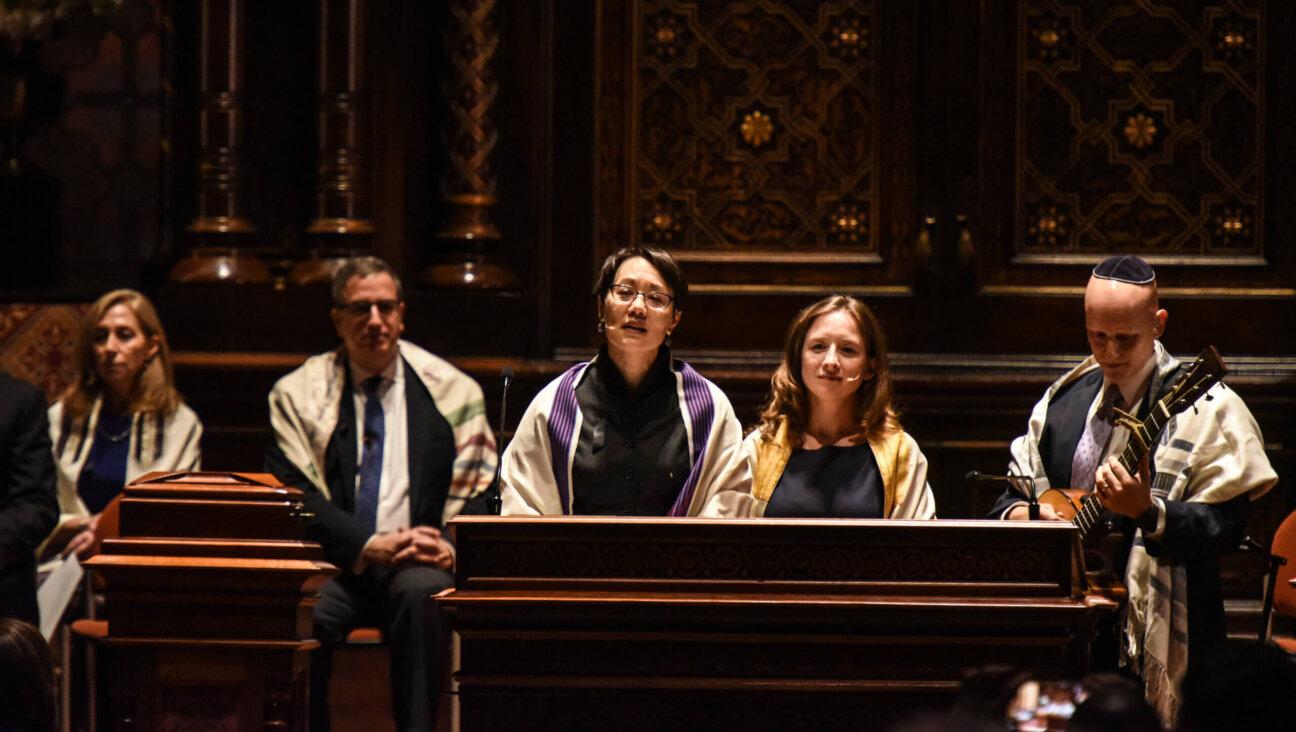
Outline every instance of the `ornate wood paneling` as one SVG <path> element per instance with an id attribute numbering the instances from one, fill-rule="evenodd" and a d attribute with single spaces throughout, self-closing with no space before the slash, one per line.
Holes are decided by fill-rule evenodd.
<path id="1" fill-rule="evenodd" d="M 1267 147 L 1275 117 L 1271 105 L 1280 100 L 1292 62 L 1280 45 L 1292 26 L 1291 8 L 1284 3 L 1145 0 L 1138 2 L 1084 2 L 1077 0 L 986 0 L 983 38 L 982 203 L 977 262 L 982 291 L 996 295 L 1079 291 L 1085 269 L 1109 253 L 1139 253 L 1158 267 L 1163 291 L 1193 299 L 1227 296 L 1289 301 L 1296 293 L 1296 271 L 1274 224 L 1284 217 L 1271 207 L 1291 185 L 1278 176 Z"/>
<path id="2" fill-rule="evenodd" d="M 832 4 L 813 2 L 667 2 L 640 0 L 600 4 L 598 63 L 597 222 L 596 260 L 627 242 L 669 247 L 688 267 L 699 293 L 777 293 L 863 285 L 897 293 L 911 285 L 912 262 L 900 263 L 896 245 L 907 238 L 911 200 L 913 168 L 907 112 L 910 74 L 902 55 L 887 51 L 905 47 L 914 30 L 902 12 L 885 12 L 882 3 L 861 0 Z"/>
<path id="3" fill-rule="evenodd" d="M 1077 257 L 1084 263 L 1113 250 L 1156 258 L 1187 258 L 1193 263 L 1262 263 L 1265 171 L 1262 149 L 1266 39 L 1258 2 L 1224 3 L 1209 8 L 1200 3 L 1062 3 L 1034 1 L 1020 3 L 1017 28 L 1019 63 L 1017 142 L 1019 196 L 1015 253 L 1019 259 Z"/>
<path id="4" fill-rule="evenodd" d="M 669 583 L 705 579 L 759 582 L 799 581 L 834 582 L 849 580 L 882 585 L 915 576 L 927 583 L 1017 582 L 1047 582 L 1056 571 L 1047 553 L 1033 548 L 914 546 L 898 553 L 872 546 L 833 547 L 829 552 L 818 546 L 760 546 L 747 536 L 742 542 L 718 546 L 710 540 L 682 539 L 642 547 L 632 542 L 569 540 L 560 545 L 519 541 L 502 541 L 473 556 L 473 569 L 508 567 L 503 574 L 511 578 L 558 577 L 585 580 L 610 577 Z"/>
<path id="5" fill-rule="evenodd" d="M 813 697 L 818 707 L 807 711 L 815 729 L 861 729 L 857 704 L 865 699 L 880 717 L 943 704 L 938 695 L 955 692 L 966 669 L 1002 662 L 1050 678 L 1081 674 L 1087 666 L 1095 621 L 1117 610 L 1113 601 L 1083 594 L 1076 582 L 1074 527 L 1013 522 L 798 521 L 580 517 L 459 517 L 451 522 L 459 548 L 454 589 L 437 597 L 461 636 L 457 677 L 463 729 L 545 729 L 576 699 L 599 715 L 599 728 L 648 729 L 673 726 L 633 704 L 609 710 L 599 701 L 628 695 L 657 699 L 659 707 L 716 729 L 765 729 L 786 710 L 788 696 Z M 713 710 L 742 702 L 769 713 L 764 724 L 744 715 L 711 721 Z M 493 714 L 481 703 L 483 695 L 508 712 Z M 537 550 L 564 549 L 538 561 Z M 872 554 L 873 561 L 852 561 L 860 554 Z"/>
<path id="6" fill-rule="evenodd" d="M 73 342 L 86 306 L 67 304 L 48 304 L 0 303 L 0 370 L 41 387 L 50 403 L 57 400 L 75 377 L 73 366 Z"/>

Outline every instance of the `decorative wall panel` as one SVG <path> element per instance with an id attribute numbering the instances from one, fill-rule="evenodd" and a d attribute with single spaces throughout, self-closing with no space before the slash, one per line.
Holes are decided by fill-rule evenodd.
<path id="1" fill-rule="evenodd" d="M 884 168 L 907 171 L 912 164 L 896 165 L 886 153 L 882 48 L 888 42 L 878 3 L 859 0 L 831 4 L 815 2 L 686 2 L 641 0 L 603 3 L 600 7 L 598 257 L 628 242 L 669 247 L 682 260 L 700 263 L 689 271 L 701 291 L 778 291 L 817 281 L 887 284 L 880 272 L 890 253 L 878 221 L 885 219 Z"/>
<path id="2" fill-rule="evenodd" d="M 1097 2 L 1031 0 L 1018 4 L 1017 225 L 1015 254 L 1018 261 L 1092 261 L 1107 252 L 1139 253 L 1158 261 L 1182 264 L 1260 264 L 1263 260 L 1265 167 L 1263 121 L 1266 41 L 1262 5 L 1258 0 L 1207 3 L 1183 1 Z"/>
<path id="3" fill-rule="evenodd" d="M 74 339 L 88 305 L 74 304 L 41 304 L 7 303 L 0 305 L 0 370 L 42 388 L 50 402 L 56 401 L 74 380 L 73 363 Z"/>

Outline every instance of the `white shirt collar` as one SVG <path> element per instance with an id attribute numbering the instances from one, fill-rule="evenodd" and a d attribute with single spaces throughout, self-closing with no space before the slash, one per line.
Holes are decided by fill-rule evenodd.
<path id="1" fill-rule="evenodd" d="M 383 386 L 396 381 L 398 376 L 397 366 L 401 361 L 399 354 L 378 374 L 366 371 L 353 360 L 349 360 L 349 364 L 353 388 L 359 393 L 363 393 L 363 383 L 373 376 L 378 375 L 383 376 Z"/>
<path id="2" fill-rule="evenodd" d="M 1104 376 L 1103 388 L 1101 393 L 1105 394 L 1110 386 L 1114 383 L 1118 386 L 1127 409 L 1133 409 L 1144 397 L 1149 378 L 1158 361 L 1155 349 L 1141 369 L 1126 379 L 1119 382 L 1112 382 Z"/>

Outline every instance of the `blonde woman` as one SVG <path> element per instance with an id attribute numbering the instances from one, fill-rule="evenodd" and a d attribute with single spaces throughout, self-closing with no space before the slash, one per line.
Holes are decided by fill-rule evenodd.
<path id="1" fill-rule="evenodd" d="M 93 304 L 78 332 L 73 356 L 76 380 L 48 412 L 61 514 L 58 527 L 40 552 L 41 556 L 77 554 L 84 557 L 94 543 L 99 514 L 127 483 L 151 471 L 199 470 L 202 424 L 175 389 L 169 347 L 154 305 L 137 291 L 122 289 L 107 293 Z"/>
<path id="2" fill-rule="evenodd" d="M 752 516 L 797 518 L 817 517 L 935 519 L 934 499 L 926 479 L 927 462 L 914 440 L 901 428 L 892 405 L 892 387 L 884 335 L 871 310 L 852 297 L 834 295 L 803 309 L 788 331 L 783 361 L 775 372 L 759 426 L 743 442 L 754 474 Z"/>

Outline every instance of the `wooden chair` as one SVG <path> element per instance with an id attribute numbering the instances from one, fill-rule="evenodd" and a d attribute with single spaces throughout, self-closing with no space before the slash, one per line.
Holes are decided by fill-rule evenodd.
<path id="1" fill-rule="evenodd" d="M 1296 577 L 1296 510 L 1283 520 L 1276 531 L 1271 546 L 1271 554 L 1288 559 L 1286 563 L 1276 568 L 1276 581 L 1273 585 L 1272 600 L 1274 615 L 1272 619 L 1271 640 L 1289 653 L 1296 654 L 1296 587 L 1292 587 L 1291 580 Z"/>
<path id="2" fill-rule="evenodd" d="M 370 732 L 387 732 L 396 730 L 391 714 L 391 692 L 388 648 L 377 627 L 357 627 L 349 633 L 344 643 L 335 650 L 330 678 L 328 706 L 333 730 L 364 729 Z M 451 664 L 445 675 L 445 687 L 438 709 L 437 732 L 447 732 L 454 728 L 452 722 L 454 698 L 451 690 L 454 654 L 452 641 Z"/>
<path id="3" fill-rule="evenodd" d="M 391 713 L 391 693 L 388 649 L 377 627 L 357 627 L 349 633 L 344 644 L 336 648 L 330 676 L 328 704 L 333 730 L 362 729 L 378 732 L 395 731 Z"/>

